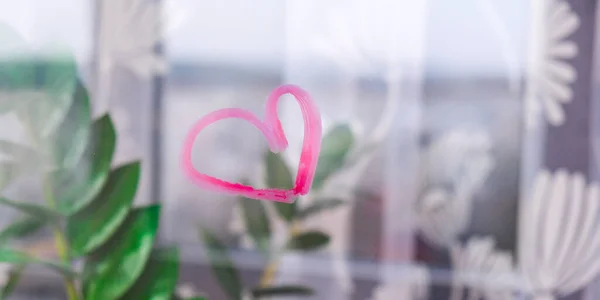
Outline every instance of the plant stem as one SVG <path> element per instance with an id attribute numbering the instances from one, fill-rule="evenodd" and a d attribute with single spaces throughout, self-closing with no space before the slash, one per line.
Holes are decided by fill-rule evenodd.
<path id="1" fill-rule="evenodd" d="M 276 259 L 271 260 L 265 269 L 261 278 L 260 283 L 260 287 L 267 287 L 272 284 L 272 282 L 279 268 L 280 260 L 276 258 Z M 291 237 L 294 237 L 300 234 L 300 226 L 298 222 L 294 221 L 289 228 L 288 232 Z"/>
<path id="2" fill-rule="evenodd" d="M 57 251 L 58 255 L 62 262 L 70 266 L 71 264 L 69 253 L 69 245 L 59 225 L 53 222 L 52 227 L 55 247 Z M 54 198 L 49 178 L 44 174 L 43 183 L 43 192 L 47 205 L 51 208 L 56 209 L 57 204 Z M 68 300 L 77 300 L 79 299 L 74 280 L 66 277 L 64 277 L 64 282 Z M 40 148 L 41 146 L 40 140 L 27 119 L 24 120 L 20 118 L 25 130 L 36 148 Z"/>
<path id="3" fill-rule="evenodd" d="M 53 232 L 55 244 L 59 257 L 63 263 L 70 265 L 71 263 L 68 250 L 69 248 L 68 243 L 63 233 L 60 228 L 57 224 L 53 224 Z M 45 177 L 43 185 L 44 194 L 47 204 L 52 208 L 56 208 L 56 202 L 54 198 L 49 180 Z M 66 292 L 69 300 L 78 300 L 78 296 L 74 280 L 66 277 L 64 279 Z"/>

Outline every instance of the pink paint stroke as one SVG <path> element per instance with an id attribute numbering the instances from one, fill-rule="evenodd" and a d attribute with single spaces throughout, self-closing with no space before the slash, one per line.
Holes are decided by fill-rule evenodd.
<path id="1" fill-rule="evenodd" d="M 266 104 L 265 122 L 263 122 L 250 112 L 239 108 L 229 108 L 218 110 L 208 114 L 195 123 L 185 139 L 182 157 L 182 163 L 185 174 L 195 183 L 203 188 L 218 192 L 242 196 L 254 199 L 290 203 L 299 195 L 306 195 L 309 191 L 314 177 L 321 145 L 322 127 L 320 113 L 309 94 L 299 87 L 292 85 L 282 85 L 274 90 L 269 97 Z M 192 148 L 197 135 L 209 125 L 221 120 L 231 118 L 239 118 L 247 121 L 259 129 L 266 138 L 271 151 L 277 153 L 285 150 L 289 145 L 277 114 L 277 105 L 280 97 L 287 93 L 292 94 L 300 106 L 304 121 L 304 136 L 302 150 L 294 187 L 290 190 L 274 189 L 256 189 L 250 186 L 225 181 L 202 173 L 195 169 L 192 163 Z"/>

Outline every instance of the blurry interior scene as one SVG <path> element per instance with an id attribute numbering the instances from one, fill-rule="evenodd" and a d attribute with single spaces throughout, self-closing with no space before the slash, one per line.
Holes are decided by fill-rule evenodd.
<path id="1" fill-rule="evenodd" d="M 592 0 L 225 0 L 0 0 L 0 299 L 137 300 L 199 300 L 300 299 L 349 300 L 600 300 L 600 1 Z M 306 194 L 296 194 L 291 203 L 252 199 L 208 188 L 183 170 L 182 153 L 193 126 L 208 113 L 225 108 L 242 108 L 264 120 L 269 94 L 283 84 L 294 84 L 309 93 L 320 113 L 322 136 L 314 177 Z M 215 122 L 192 139 L 191 160 L 195 170 L 225 181 L 260 188 L 292 189 L 304 163 L 304 108 L 289 93 L 280 100 L 276 110 L 289 145 L 283 152 L 273 153 L 264 134 L 246 120 L 232 117 Z"/>

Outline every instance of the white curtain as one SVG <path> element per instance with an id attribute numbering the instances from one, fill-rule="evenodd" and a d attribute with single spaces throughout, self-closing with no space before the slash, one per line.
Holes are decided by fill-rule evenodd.
<path id="1" fill-rule="evenodd" d="M 416 178 L 409 176 L 404 177 L 410 182 L 386 182 L 392 178 L 397 179 L 406 173 L 417 169 L 421 79 L 426 1 L 392 1 L 388 0 L 366 1 L 304 1 L 288 0 L 287 5 L 287 21 L 285 67 L 285 81 L 297 84 L 309 90 L 321 108 L 325 133 L 335 122 L 349 123 L 355 136 L 355 146 L 348 160 L 356 163 L 332 178 L 324 189 L 324 193 L 353 199 L 353 189 L 365 184 L 365 171 L 377 153 L 385 157 L 386 162 L 381 174 L 373 174 L 381 184 L 371 187 L 378 190 L 384 185 L 383 245 L 385 260 L 398 259 L 407 262 L 411 259 L 413 232 L 411 208 L 413 203 L 409 201 L 399 203 L 399 199 L 410 199 L 416 197 Z M 319 228 L 331 235 L 332 239 L 328 249 L 334 254 L 334 267 L 337 280 L 344 293 L 321 295 L 329 299 L 344 299 L 352 294 L 351 279 L 348 266 L 345 260 L 351 240 L 350 233 L 353 206 L 346 206 L 314 220 L 309 226 Z M 285 130 L 289 133 L 290 151 L 294 148 L 300 149 L 302 134 L 293 128 L 302 122 L 294 103 L 282 103 L 282 119 L 293 120 Z M 368 79 L 383 84 L 383 92 L 370 92 L 360 86 L 361 79 Z M 297 165 L 300 153 L 289 152 L 290 165 Z M 395 136 L 402 136 L 389 141 L 388 133 L 392 128 Z M 399 162 L 396 153 L 404 153 Z M 403 253 L 402 258 L 397 257 L 396 253 Z"/>

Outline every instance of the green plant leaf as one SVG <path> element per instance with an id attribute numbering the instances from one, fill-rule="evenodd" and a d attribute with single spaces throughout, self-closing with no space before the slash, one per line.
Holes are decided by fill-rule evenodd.
<path id="1" fill-rule="evenodd" d="M 26 265 L 16 265 L 13 269 L 9 271 L 8 281 L 5 284 L 3 288 L 0 292 L 0 299 L 6 299 L 13 293 L 19 282 L 22 276 L 22 274 L 26 267 Z"/>
<path id="2" fill-rule="evenodd" d="M 320 189 L 328 177 L 342 167 L 345 159 L 354 141 L 352 132 L 349 126 L 345 124 L 341 124 L 334 127 L 324 136 L 319 156 L 318 163 L 313 181 L 312 188 L 316 190 Z"/>
<path id="3" fill-rule="evenodd" d="M 0 162 L 0 191 L 7 186 L 14 180 L 22 175 L 32 171 L 40 169 L 44 163 L 44 158 L 42 153 L 38 152 L 27 146 L 5 140 L 0 140 L 0 153 L 3 158 Z"/>
<path id="4" fill-rule="evenodd" d="M 282 158 L 280 154 L 267 151 L 265 159 L 266 161 L 266 181 L 269 188 L 285 189 L 289 189 L 293 188 L 294 184 L 293 178 L 291 173 L 285 162 Z"/>
<path id="5" fill-rule="evenodd" d="M 0 203 L 20 211 L 26 214 L 37 217 L 43 219 L 56 219 L 61 217 L 61 214 L 57 211 L 53 210 L 48 207 L 36 204 L 24 202 L 10 200 L 4 197 L 0 197 Z"/>
<path id="6" fill-rule="evenodd" d="M 260 249 L 268 253 L 270 246 L 270 241 L 271 233 L 270 222 L 265 207 L 261 201 L 241 197 L 239 201 L 242 211 L 247 231 L 252 238 L 256 246 Z"/>
<path id="7" fill-rule="evenodd" d="M 308 251 L 309 250 L 316 250 L 323 247 L 327 245 L 330 239 L 328 235 L 322 232 L 318 231 L 308 231 L 300 234 L 291 238 L 288 242 L 286 248 L 292 250 Z"/>
<path id="8" fill-rule="evenodd" d="M 290 203 L 274 202 L 273 204 L 275 207 L 280 217 L 286 221 L 289 222 L 293 221 L 296 213 L 296 202 Z"/>
<path id="9" fill-rule="evenodd" d="M 155 205 L 132 210 L 126 221 L 111 239 L 87 259 L 84 268 L 84 292 L 86 300 L 101 300 L 116 299 L 122 296 L 139 278 L 150 256 L 159 224 L 160 206 Z"/>
<path id="10" fill-rule="evenodd" d="M 54 196 L 58 203 L 58 210 L 65 214 L 70 215 L 74 214 L 82 209 L 91 203 L 101 190 L 108 178 L 112 158 L 115 150 L 116 138 L 115 129 L 109 115 L 105 115 L 93 123 L 90 138 L 84 154 L 76 167 L 71 170 L 60 170 L 55 172 L 51 177 L 53 181 Z"/>
<path id="11" fill-rule="evenodd" d="M 290 171 L 280 154 L 274 153 L 267 151 L 265 156 L 266 168 L 266 183 L 269 188 L 286 189 L 291 189 L 295 185 Z M 293 221 L 296 211 L 296 203 L 295 201 L 291 203 L 287 203 L 275 202 L 274 205 L 280 217 L 289 222 Z"/>
<path id="12" fill-rule="evenodd" d="M 179 266 L 179 254 L 177 248 L 172 247 L 170 248 L 158 249 L 154 250 L 146 266 L 142 275 L 134 285 L 121 299 L 126 300 L 130 299 L 165 300 L 169 300 L 175 290 L 178 278 Z"/>
<path id="13" fill-rule="evenodd" d="M 252 290 L 252 297 L 257 298 L 263 297 L 284 296 L 310 296 L 314 295 L 314 291 L 310 288 L 301 286 L 285 285 L 280 286 L 276 286 L 260 288 L 256 288 Z"/>
<path id="14" fill-rule="evenodd" d="M 0 191 L 4 189 L 23 173 L 23 169 L 18 166 L 19 165 L 12 162 L 0 161 Z"/>
<path id="15" fill-rule="evenodd" d="M 26 253 L 15 250 L 4 248 L 0 248 L 0 262 L 4 262 L 12 264 L 22 265 L 27 264 L 32 264 L 41 265 L 51 269 L 58 272 L 63 276 L 70 278 L 77 276 L 77 273 L 69 266 L 61 263 L 50 261 L 42 260 L 32 256 Z"/>
<path id="16" fill-rule="evenodd" d="M 22 103 L 17 109 L 17 114 L 22 122 L 29 128 L 30 134 L 33 134 L 37 140 L 47 137 L 58 127 L 67 113 L 73 100 L 72 96 L 75 89 L 75 84 L 77 76 L 77 71 L 75 62 L 71 55 L 66 53 L 44 53 L 43 57 L 37 54 L 25 59 L 23 68 L 33 68 L 33 77 L 29 78 L 23 77 L 23 90 Z"/>
<path id="17" fill-rule="evenodd" d="M 232 300 L 241 300 L 243 291 L 243 287 L 237 270 L 234 266 L 229 256 L 226 248 L 212 233 L 207 230 L 201 230 L 201 234 L 207 256 L 211 264 L 212 269 L 223 290 L 227 293 Z"/>
<path id="18" fill-rule="evenodd" d="M 70 244 L 72 251 L 75 256 L 79 256 L 87 254 L 96 249 L 106 242 L 117 230 L 125 220 L 131 208 L 137 189 L 140 176 L 140 162 L 134 162 L 120 167 L 112 171 L 107 182 L 98 196 L 90 205 L 74 215 L 68 218 L 66 229 L 66 234 Z"/>
<path id="19" fill-rule="evenodd" d="M 302 220 L 326 210 L 332 209 L 338 207 L 347 203 L 348 202 L 341 199 L 332 198 L 320 199 L 316 198 L 309 206 L 305 208 L 300 210 L 296 215 L 297 220 Z"/>
<path id="20" fill-rule="evenodd" d="M 90 126 L 92 122 L 89 96 L 87 90 L 81 81 L 77 79 L 72 103 L 65 117 L 55 132 L 47 139 L 46 144 L 48 148 L 49 154 L 53 158 L 52 165 L 61 168 L 71 168 L 78 162 L 86 148 L 90 133 Z"/>
<path id="21" fill-rule="evenodd" d="M 31 68 L 24 68 L 19 64 L 17 63 L 23 56 L 28 54 L 29 50 L 29 47 L 23 38 L 10 26 L 5 23 L 0 23 L 0 43 L 2 46 L 0 50 L 0 56 L 3 57 L 3 61 L 0 65 L 0 115 L 8 112 L 16 108 L 19 103 L 15 101 L 17 98 L 12 96 L 12 93 L 16 87 L 15 84 L 22 81 L 18 79 L 26 74 L 33 71 Z"/>
<path id="22" fill-rule="evenodd" d="M 1 153 L 11 158 L 11 161 L 16 161 L 20 164 L 31 163 L 39 163 L 43 161 L 41 157 L 42 154 L 32 148 L 15 142 L 4 140 L 0 140 L 0 153 Z"/>
<path id="23" fill-rule="evenodd" d="M 44 219 L 35 217 L 27 216 L 16 221 L 5 227 L 0 233 L 0 246 L 8 242 L 12 239 L 25 237 L 34 233 L 41 229 L 48 222 Z"/>

